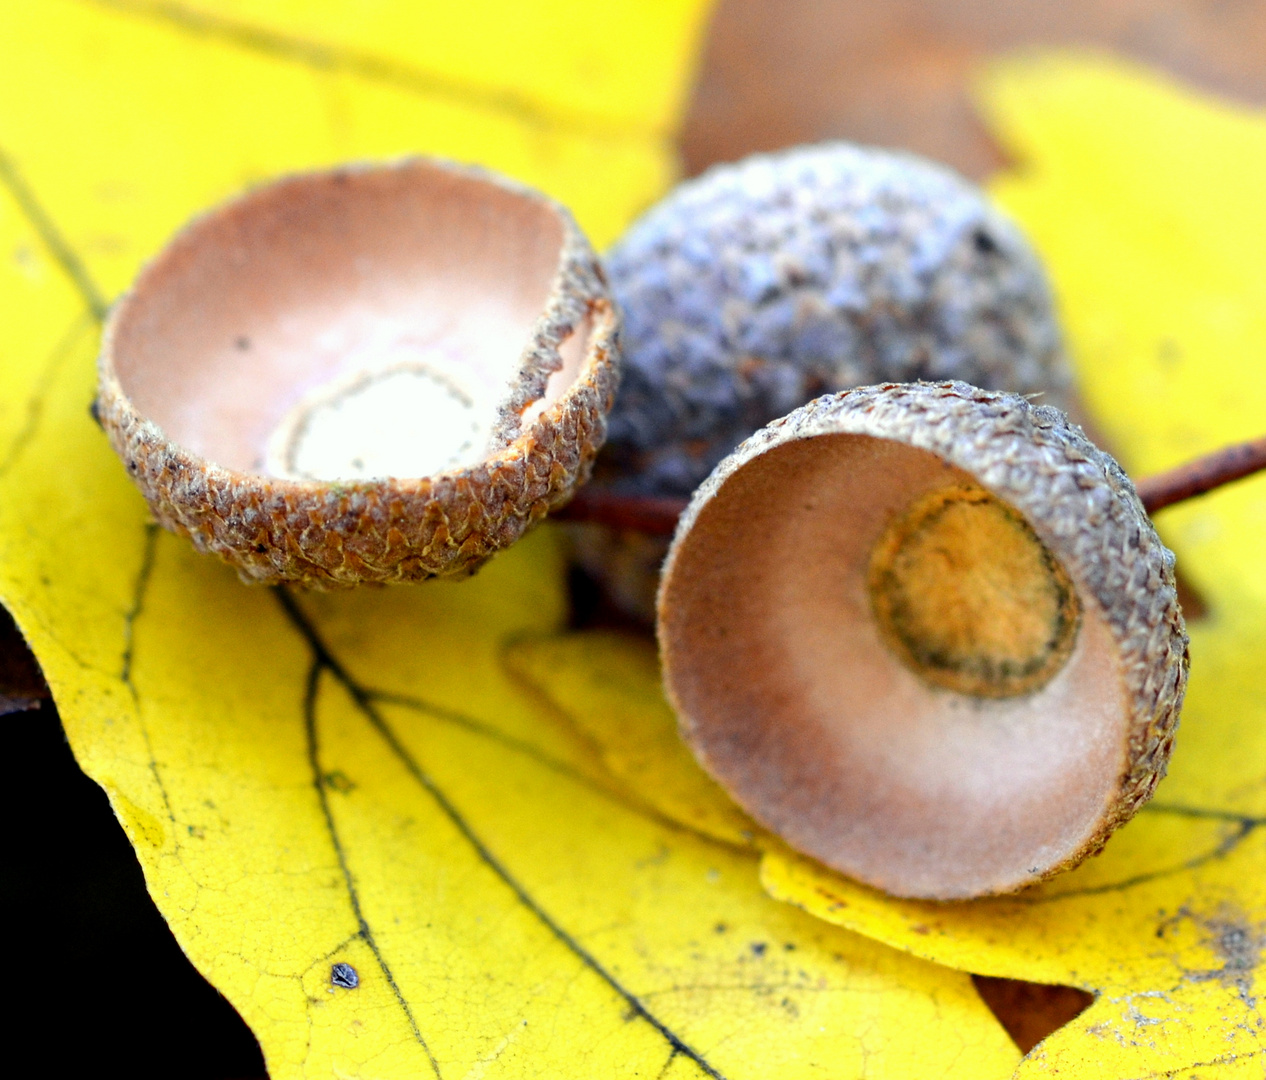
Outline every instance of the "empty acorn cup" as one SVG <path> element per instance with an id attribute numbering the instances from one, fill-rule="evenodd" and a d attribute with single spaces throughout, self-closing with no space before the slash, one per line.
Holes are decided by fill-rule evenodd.
<path id="1" fill-rule="evenodd" d="M 797 849 L 852 877 L 901 896 L 950 900 L 1013 891 L 1080 863 L 1149 798 L 1165 770 L 1187 678 L 1187 638 L 1175 591 L 1172 554 L 1162 546 L 1126 474 L 1059 411 L 955 382 L 871 386 L 819 399 L 759 431 L 716 468 L 683 514 L 665 566 L 658 601 L 658 626 L 666 687 L 687 740 L 705 766 L 751 814 Z"/>
<path id="2" fill-rule="evenodd" d="M 618 377 L 618 320 L 594 252 L 567 209 L 531 189 L 478 168 L 416 158 L 382 167 L 356 167 L 296 176 L 256 190 L 192 222 L 146 269 L 108 317 L 99 364 L 98 417 L 159 523 L 233 564 L 244 581 L 331 587 L 466 575 L 560 504 L 586 479 L 602 440 Z"/>

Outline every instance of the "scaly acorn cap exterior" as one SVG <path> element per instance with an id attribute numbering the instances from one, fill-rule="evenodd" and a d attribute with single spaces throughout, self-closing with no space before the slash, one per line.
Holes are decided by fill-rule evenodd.
<path id="1" fill-rule="evenodd" d="M 697 492 L 680 522 L 665 566 L 657 604 L 665 685 L 685 738 L 705 766 L 753 816 L 799 850 L 842 872 L 898 896 L 956 899 L 1014 891 L 1076 865 L 1094 852 L 1151 797 L 1170 755 L 1188 672 L 1187 637 L 1176 595 L 1172 554 L 1161 544 L 1126 474 L 1058 410 L 953 382 L 868 387 L 822 398 L 763 428 L 721 463 Z"/>
<path id="2" fill-rule="evenodd" d="M 566 208 L 531 189 L 482 169 L 426 158 L 381 166 L 359 166 L 290 177 L 249 193 L 191 222 L 147 268 L 108 317 L 99 362 L 97 417 L 160 524 L 233 565 L 245 582 L 335 588 L 467 575 L 570 497 L 591 472 L 618 382 L 619 320 L 596 255 Z M 450 399 L 469 412 L 476 392 L 484 411 L 460 429 L 447 466 L 426 475 L 371 475 L 354 450 L 302 439 L 366 407 L 376 379 L 380 405 L 405 415 L 405 429 L 386 452 L 408 452 L 409 439 L 442 438 L 447 416 L 410 416 L 401 393 Z M 331 452 L 343 453 L 345 475 L 308 475 Z M 358 437 L 382 439 L 371 416 Z"/>

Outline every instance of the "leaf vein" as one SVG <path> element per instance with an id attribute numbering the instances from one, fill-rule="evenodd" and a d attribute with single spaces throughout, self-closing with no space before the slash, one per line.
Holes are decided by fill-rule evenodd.
<path id="1" fill-rule="evenodd" d="M 509 735 L 495 726 L 472 717 L 409 695 L 363 686 L 367 700 L 402 707 L 429 716 L 487 739 L 534 761 L 543 767 L 578 784 L 627 811 L 659 826 L 687 834 L 700 841 L 749 856 L 754 854 L 751 850 L 710 835 L 684 822 L 678 821 L 626 795 L 620 791 L 596 781 L 582 771 L 526 742 Z M 506 672 L 513 679 L 513 672 Z"/>
<path id="2" fill-rule="evenodd" d="M 283 589 L 277 589 L 276 595 L 285 612 L 315 654 L 314 669 L 326 669 L 340 682 L 371 725 L 410 774 L 427 793 L 479 857 L 527 909 L 553 936 L 622 998 L 632 1013 L 653 1027 L 668 1043 L 671 1048 L 692 1061 L 712 1080 L 727 1080 L 723 1075 L 661 1020 L 629 989 L 541 906 L 476 833 L 464 816 L 406 749 L 376 706 L 371 696 L 335 657 L 291 595 Z M 328 815 L 328 805 L 322 790 L 322 805 Z M 316 783 L 321 784 L 318 770 Z"/>
<path id="3" fill-rule="evenodd" d="M 510 89 L 474 86 L 437 72 L 419 68 L 373 52 L 316 41 L 176 3 L 147 0 L 81 0 L 123 14 L 166 25 L 200 39 L 216 39 L 242 49 L 328 73 L 343 73 L 418 95 L 444 99 L 501 113 L 535 129 L 556 130 L 602 139 L 642 138 L 667 139 L 667 132 L 549 104 Z"/>
<path id="4" fill-rule="evenodd" d="M 74 318 L 46 359 L 26 404 L 24 420 L 14 436 L 7 451 L 0 458 L 0 479 L 4 478 L 15 465 L 39 428 L 43 415 L 45 402 L 63 362 L 73 351 L 88 322 L 87 312 Z"/>
<path id="5" fill-rule="evenodd" d="M 154 571 L 159 527 L 154 521 L 145 524 L 145 537 L 141 564 L 133 590 L 132 602 L 124 616 L 124 645 L 119 676 L 131 695 L 137 722 L 145 747 L 149 770 L 159 790 L 168 819 L 174 827 L 178 824 L 172 802 L 156 758 L 150 733 L 142 715 L 141 699 L 133 679 L 134 637 L 136 624 L 144 609 L 144 603 Z M 173 846 L 178 855 L 181 847 L 179 828 L 173 828 Z"/>
<path id="6" fill-rule="evenodd" d="M 328 670 L 338 677 L 321 653 L 316 652 L 308 675 L 304 701 L 304 718 L 309 764 L 324 822 L 336 855 L 359 931 L 358 936 L 366 942 L 406 1018 L 413 1035 L 425 1053 L 437 1080 L 441 1080 L 440 1068 L 417 1023 L 412 1011 L 375 939 L 371 928 L 363 912 L 357 887 L 330 809 L 323 770 L 320 765 L 316 707 L 322 673 Z"/>
<path id="7" fill-rule="evenodd" d="M 1238 826 L 1213 848 L 1189 859 L 1176 866 L 1145 872 L 1114 882 L 1065 890 L 1028 897 L 1022 895 L 1011 898 L 1019 903 L 1036 905 L 1070 898 L 1099 895 L 1122 891 L 1191 870 L 1227 856 L 1234 850 L 1258 828 L 1266 824 L 1266 820 L 1262 819 L 1232 817 Z M 1219 813 L 1189 815 L 1196 817 L 1222 817 Z"/>
<path id="8" fill-rule="evenodd" d="M 0 184 L 7 188 L 25 217 L 40 237 L 54 260 L 71 281 L 95 320 L 103 322 L 109 305 L 87 271 L 85 265 L 58 228 L 22 175 L 15 159 L 0 147 Z"/>

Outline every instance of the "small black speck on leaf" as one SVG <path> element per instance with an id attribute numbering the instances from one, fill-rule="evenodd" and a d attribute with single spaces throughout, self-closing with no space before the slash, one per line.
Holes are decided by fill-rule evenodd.
<path id="1" fill-rule="evenodd" d="M 767 943 L 762 942 L 751 943 L 751 951 L 755 957 L 763 957 L 767 949 Z"/>
<path id="2" fill-rule="evenodd" d="M 359 977 L 355 968 L 344 962 L 332 964 L 331 973 L 331 983 L 336 987 L 347 989 L 356 989 L 359 984 Z"/>
<path id="3" fill-rule="evenodd" d="M 90 404 L 88 410 L 90 416 L 99 428 L 103 428 L 98 401 L 94 398 Z"/>

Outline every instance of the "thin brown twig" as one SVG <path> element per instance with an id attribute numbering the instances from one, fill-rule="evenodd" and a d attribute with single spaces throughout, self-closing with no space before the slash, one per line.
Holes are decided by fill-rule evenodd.
<path id="1" fill-rule="evenodd" d="M 671 535 L 675 529 L 678 519 L 688 504 L 688 499 L 671 496 L 628 496 L 593 488 L 582 488 L 566 506 L 554 513 L 553 517 L 577 522 L 596 523 L 615 528 L 645 533 L 649 535 Z"/>
<path id="2" fill-rule="evenodd" d="M 1266 468 L 1266 436 L 1258 439 L 1229 446 L 1166 471 L 1140 480 L 1136 485 L 1137 492 L 1147 511 L 1152 514 L 1166 507 L 1197 496 Z"/>
<path id="3" fill-rule="evenodd" d="M 1266 436 L 1259 439 L 1229 446 L 1161 473 L 1141 479 L 1136 484 L 1136 490 L 1147 512 L 1151 514 L 1177 503 L 1197 496 L 1266 468 Z M 571 502 L 553 516 L 565 520 L 596 523 L 651 535 L 671 535 L 689 500 L 677 497 L 628 496 L 592 488 L 580 490 Z"/>

